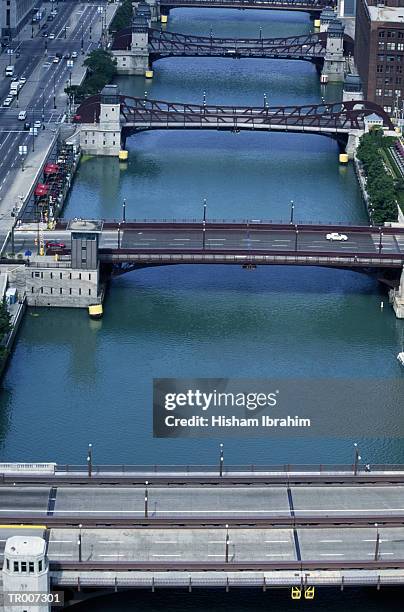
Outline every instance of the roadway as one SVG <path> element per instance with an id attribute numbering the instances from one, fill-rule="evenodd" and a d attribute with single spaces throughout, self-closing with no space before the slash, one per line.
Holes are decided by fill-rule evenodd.
<path id="1" fill-rule="evenodd" d="M 291 523 L 302 521 L 313 517 L 331 525 L 345 518 L 354 522 L 358 519 L 370 522 L 376 518 L 381 522 L 389 520 L 404 523 L 404 485 L 352 486 L 335 485 L 331 486 L 265 486 L 256 484 L 248 486 L 195 486 L 179 487 L 174 485 L 166 486 L 147 485 L 148 508 L 147 517 L 151 519 L 165 519 L 180 520 L 197 519 L 201 521 L 208 519 L 217 520 L 231 519 L 240 523 L 261 520 Z M 36 523 L 53 518 L 86 520 L 91 518 L 101 523 L 110 519 L 142 519 L 145 515 L 145 484 L 136 486 L 105 486 L 96 488 L 87 486 L 2 486 L 0 500 L 0 522 L 4 522 L 4 517 L 20 520 L 30 516 Z"/>
<path id="2" fill-rule="evenodd" d="M 6 49 L 0 57 L 0 70 L 4 75 L 5 66 L 12 62 L 15 66 L 15 77 L 25 77 L 27 81 L 9 108 L 0 106 L 0 197 L 5 193 L 21 164 L 21 157 L 19 153 L 19 145 L 27 145 L 28 151 L 35 147 L 35 137 L 23 129 L 25 123 L 18 120 L 18 111 L 27 110 L 27 119 L 31 124 L 39 119 L 48 130 L 55 131 L 67 109 L 67 97 L 64 90 L 71 76 L 72 69 L 67 67 L 67 63 L 64 58 L 58 64 L 52 63 L 56 53 L 78 52 L 79 56 L 75 61 L 82 62 L 81 45 L 83 40 L 83 51 L 87 53 L 98 46 L 98 41 L 92 40 L 92 28 L 99 15 L 97 11 L 98 5 L 105 5 L 105 0 L 98 3 L 89 5 L 76 2 L 59 3 L 58 14 L 52 22 L 43 21 L 40 28 L 34 26 L 34 38 L 11 44 L 14 54 L 9 56 Z M 11 79 L 4 77 L 0 82 L 0 104 L 8 95 Z M 46 32 L 55 34 L 54 40 L 42 37 L 46 25 Z M 21 55 L 18 59 L 15 55 L 16 50 Z"/>
<path id="3" fill-rule="evenodd" d="M 367 231 L 347 231 L 336 226 L 334 230 L 324 229 L 311 230 L 306 227 L 300 230 L 298 225 L 286 225 L 284 230 L 253 226 L 232 229 L 230 224 L 223 224 L 223 228 L 213 224 L 206 224 L 204 233 L 201 222 L 195 228 L 180 226 L 176 229 L 169 227 L 145 227 L 145 223 L 138 229 L 121 229 L 119 237 L 119 248 L 124 249 L 142 251 L 157 251 L 183 250 L 184 252 L 201 249 L 204 242 L 205 250 L 218 252 L 239 250 L 248 251 L 306 252 L 351 253 L 379 254 L 381 245 L 383 254 L 404 255 L 404 233 L 399 230 L 384 229 L 381 238 L 379 228 L 372 228 Z M 15 232 L 15 253 L 23 253 L 27 250 L 36 251 L 34 242 L 37 237 L 37 231 L 34 224 L 31 230 L 22 229 Z M 114 229 L 103 229 L 100 241 L 100 249 L 118 249 L 118 231 Z M 44 233 L 45 241 L 63 242 L 70 250 L 70 231 L 58 230 Z M 347 236 L 347 241 L 331 241 L 326 239 L 326 234 L 332 231 L 339 231 Z"/>

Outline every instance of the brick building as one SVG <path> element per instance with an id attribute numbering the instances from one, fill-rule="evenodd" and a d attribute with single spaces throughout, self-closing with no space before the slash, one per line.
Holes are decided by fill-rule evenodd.
<path id="1" fill-rule="evenodd" d="M 364 97 L 379 104 L 390 114 L 395 114 L 397 110 L 402 111 L 404 94 L 404 0 L 387 0 L 383 3 L 372 0 L 357 0 L 356 17 L 355 48 L 355 62 L 363 84 Z"/>

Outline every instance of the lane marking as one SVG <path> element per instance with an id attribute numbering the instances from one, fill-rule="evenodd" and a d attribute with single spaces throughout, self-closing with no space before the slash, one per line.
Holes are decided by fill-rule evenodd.
<path id="1" fill-rule="evenodd" d="M 126 556 L 122 553 L 117 553 L 115 554 L 100 554 L 97 556 L 104 557 L 119 557 Z"/>
<path id="2" fill-rule="evenodd" d="M 179 554 L 154 554 L 151 556 L 156 557 L 178 557 L 182 556 L 182 553 L 177 553 Z"/>
<path id="3" fill-rule="evenodd" d="M 343 541 L 344 540 L 336 539 L 330 539 L 328 540 L 320 540 L 320 543 L 342 543 Z"/>
<path id="4" fill-rule="evenodd" d="M 324 556 L 328 557 L 333 556 L 344 556 L 344 553 L 320 553 L 320 556 Z"/>

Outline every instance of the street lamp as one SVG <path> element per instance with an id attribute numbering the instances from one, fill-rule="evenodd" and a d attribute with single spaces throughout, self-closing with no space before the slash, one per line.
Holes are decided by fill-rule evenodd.
<path id="1" fill-rule="evenodd" d="M 226 529 L 226 533 L 225 548 L 225 563 L 228 563 L 229 559 L 229 525 L 227 524 L 225 525 Z"/>
<path id="2" fill-rule="evenodd" d="M 122 222 L 125 223 L 126 221 L 126 198 L 124 198 L 122 206 Z"/>
<path id="3" fill-rule="evenodd" d="M 88 476 L 90 479 L 92 476 L 92 445 L 93 444 L 89 443 L 88 448 L 87 460 Z"/>
<path id="4" fill-rule="evenodd" d="M 381 254 L 383 246 L 382 242 L 383 236 L 382 227 L 379 227 L 379 254 Z"/>
<path id="5" fill-rule="evenodd" d="M 78 552 L 79 562 L 82 562 L 82 534 L 81 532 L 82 528 L 82 524 L 79 524 L 79 528 L 78 545 Z"/>
<path id="6" fill-rule="evenodd" d="M 292 199 L 290 202 L 291 206 L 290 219 L 290 224 L 293 224 L 294 220 L 294 202 Z"/>
<path id="7" fill-rule="evenodd" d="M 374 560 L 377 561 L 379 560 L 380 540 L 380 535 L 379 530 L 378 523 L 375 523 L 376 533 L 375 553 Z"/>
<path id="8" fill-rule="evenodd" d="M 148 518 L 148 481 L 146 481 L 145 483 L 145 487 L 144 504 L 144 514 L 145 518 Z"/>
<path id="9" fill-rule="evenodd" d="M 295 226 L 295 249 L 296 253 L 298 249 L 298 236 L 299 232 L 296 225 Z"/>
<path id="10" fill-rule="evenodd" d="M 53 76 L 53 108 L 56 109 L 56 90 L 55 77 L 55 73 Z"/>
<path id="11" fill-rule="evenodd" d="M 361 456 L 359 455 L 359 451 L 357 443 L 354 443 L 354 473 L 355 477 L 357 475 L 359 463 L 361 459 Z"/>
<path id="12" fill-rule="evenodd" d="M 223 443 L 220 443 L 220 448 L 219 467 L 219 476 L 222 477 L 223 475 L 224 457 Z"/>
<path id="13" fill-rule="evenodd" d="M 202 244 L 203 250 L 205 250 L 206 242 L 206 210 L 207 208 L 206 199 L 204 199 L 203 210 L 203 214 L 202 233 Z"/>

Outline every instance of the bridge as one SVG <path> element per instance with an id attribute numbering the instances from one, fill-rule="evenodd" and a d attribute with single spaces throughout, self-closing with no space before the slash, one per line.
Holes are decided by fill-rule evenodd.
<path id="1" fill-rule="evenodd" d="M 159 0 L 160 10 L 162 14 L 168 14 L 169 10 L 176 8 L 224 8 L 274 10 L 288 10 L 313 13 L 311 14 L 317 14 L 327 7 L 335 8 L 337 3 L 333 0 L 330 3 L 326 0 Z"/>
<path id="2" fill-rule="evenodd" d="M 152 64 L 157 59 L 165 57 L 211 57 L 297 59 L 311 61 L 323 66 L 322 75 L 324 81 L 342 81 L 344 77 L 344 52 L 352 51 L 352 40 L 344 34 L 344 27 L 341 22 L 326 14 L 323 19 L 323 29 L 318 33 L 290 37 L 246 39 L 222 38 L 214 38 L 212 34 L 208 37 L 181 34 L 151 27 L 152 16 L 150 7 L 146 4 L 144 10 L 140 3 L 131 26 L 116 33 L 111 49 L 116 61 L 118 74 L 135 75 L 145 75 L 150 79 L 153 75 Z"/>
<path id="3" fill-rule="evenodd" d="M 74 466 L 51 464 L 0 464 L 0 555 L 4 556 L 3 587 L 7 591 L 8 580 L 16 578 L 12 568 L 7 569 L 11 538 L 23 536 L 24 541 L 40 537 L 44 543 L 44 555 L 53 589 L 74 589 L 76 599 L 82 598 L 82 589 L 99 589 L 185 587 L 191 592 L 193 587 L 241 586 L 267 589 L 283 587 L 303 589 L 322 586 L 372 586 L 376 588 L 404 584 L 404 557 L 402 547 L 404 535 L 404 465 L 375 465 L 364 468 L 357 455 L 350 466 L 230 466 L 221 461 L 215 466 L 96 466 L 90 454 L 86 465 Z"/>
<path id="4" fill-rule="evenodd" d="M 108 85 L 97 95 L 89 97 L 79 106 L 73 119 L 78 126 L 78 135 L 83 152 L 98 155 L 117 155 L 127 137 L 139 131 L 157 129 L 225 130 L 235 132 L 250 130 L 266 132 L 275 131 L 298 133 L 318 134 L 336 138 L 347 144 L 347 152 L 352 155 L 358 143 L 359 137 L 366 131 L 369 118 L 376 119 L 382 127 L 393 135 L 394 126 L 388 114 L 378 104 L 368 101 L 350 101 L 304 105 L 268 106 L 266 99 L 262 106 L 250 107 L 198 104 L 186 104 L 126 96 L 120 96 L 116 85 Z"/>
<path id="5" fill-rule="evenodd" d="M 148 50 L 151 63 L 160 58 L 167 57 L 217 57 L 250 58 L 295 59 L 310 61 L 317 60 L 323 60 L 326 54 L 327 36 L 326 32 L 289 37 L 244 39 L 206 37 L 176 33 L 154 28 L 148 28 Z M 132 41 L 132 27 L 120 31 L 115 36 L 112 47 L 112 51 L 121 51 L 131 49 Z"/>

